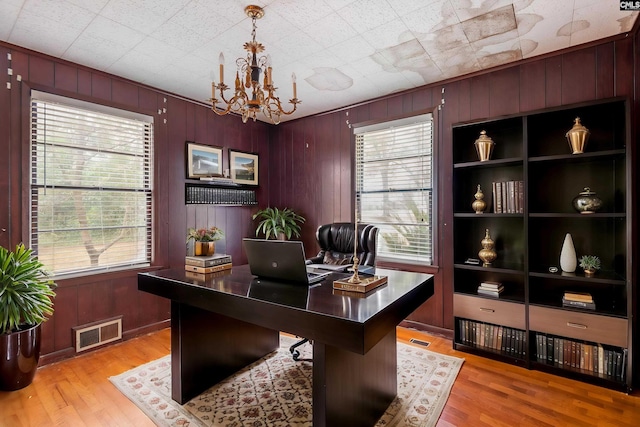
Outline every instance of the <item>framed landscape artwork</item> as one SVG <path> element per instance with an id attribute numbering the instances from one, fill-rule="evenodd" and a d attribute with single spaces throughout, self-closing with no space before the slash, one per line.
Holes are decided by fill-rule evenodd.
<path id="1" fill-rule="evenodd" d="M 239 184 L 258 185 L 258 165 L 259 160 L 257 154 L 247 153 L 233 150 L 229 150 L 230 175 L 233 181 Z"/>
<path id="2" fill-rule="evenodd" d="M 186 156 L 187 170 L 187 178 L 192 178 L 197 179 L 203 177 L 207 177 L 222 176 L 222 160 L 223 152 L 221 148 L 197 144 L 192 142 L 187 142 Z"/>

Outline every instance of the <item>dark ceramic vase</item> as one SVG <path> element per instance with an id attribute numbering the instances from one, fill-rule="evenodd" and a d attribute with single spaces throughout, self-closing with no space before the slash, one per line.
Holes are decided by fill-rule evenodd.
<path id="1" fill-rule="evenodd" d="M 27 386 L 33 381 L 37 368 L 40 354 L 41 332 L 41 324 L 9 334 L 4 334 L 0 335 L 0 390 L 7 391 L 11 391 L 21 389 Z"/>

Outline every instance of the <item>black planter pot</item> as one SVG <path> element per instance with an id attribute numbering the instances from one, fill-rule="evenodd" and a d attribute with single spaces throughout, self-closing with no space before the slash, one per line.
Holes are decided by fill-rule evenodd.
<path id="1" fill-rule="evenodd" d="M 40 353 L 41 335 L 41 324 L 9 334 L 0 335 L 0 390 L 9 391 L 17 390 L 28 386 L 32 381 L 37 370 Z"/>

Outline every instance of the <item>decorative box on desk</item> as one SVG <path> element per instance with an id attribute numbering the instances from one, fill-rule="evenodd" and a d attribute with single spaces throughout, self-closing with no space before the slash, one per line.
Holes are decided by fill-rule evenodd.
<path id="1" fill-rule="evenodd" d="M 250 188 L 243 187 L 236 184 L 224 184 L 201 182 L 185 182 L 185 204 L 207 204 L 230 205 L 257 205 L 257 200 L 255 190 Z"/>

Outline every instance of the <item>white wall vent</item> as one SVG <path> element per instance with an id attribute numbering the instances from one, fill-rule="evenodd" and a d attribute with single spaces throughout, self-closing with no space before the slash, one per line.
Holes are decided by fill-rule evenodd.
<path id="1" fill-rule="evenodd" d="M 74 333 L 75 347 L 77 353 L 83 351 L 111 342 L 119 340 L 122 338 L 122 316 L 73 328 Z"/>

